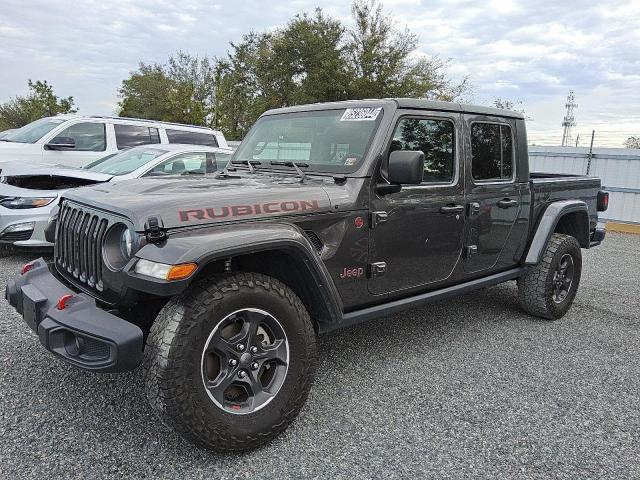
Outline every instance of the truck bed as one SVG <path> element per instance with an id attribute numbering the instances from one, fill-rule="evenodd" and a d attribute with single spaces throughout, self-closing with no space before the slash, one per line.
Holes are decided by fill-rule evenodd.
<path id="1" fill-rule="evenodd" d="M 548 204 L 554 201 L 562 200 L 577 199 L 584 201 L 587 205 L 589 213 L 591 231 L 595 229 L 597 222 L 597 200 L 598 192 L 601 188 L 601 182 L 600 178 L 583 175 L 565 174 L 538 172 L 532 172 L 530 175 L 530 182 L 532 198 L 532 219 L 535 219 L 531 226 L 535 226 L 539 220 L 542 213 Z"/>

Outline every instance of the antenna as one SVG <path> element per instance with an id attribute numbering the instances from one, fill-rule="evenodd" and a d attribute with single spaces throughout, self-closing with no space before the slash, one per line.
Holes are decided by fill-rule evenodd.
<path id="1" fill-rule="evenodd" d="M 573 143 L 572 140 L 571 130 L 576 124 L 574 116 L 574 108 L 577 108 L 578 106 L 575 102 L 574 91 L 570 90 L 565 106 L 566 108 L 566 113 L 562 123 L 563 127 L 563 134 L 561 146 L 569 146 Z"/>

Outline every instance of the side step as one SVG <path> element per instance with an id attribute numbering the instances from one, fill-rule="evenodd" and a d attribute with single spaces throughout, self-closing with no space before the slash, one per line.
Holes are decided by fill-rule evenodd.
<path id="1" fill-rule="evenodd" d="M 392 314 L 410 308 L 422 306 L 433 302 L 458 296 L 475 290 L 494 285 L 510 280 L 516 279 L 525 273 L 527 268 L 521 267 L 509 270 L 460 284 L 402 299 L 396 300 L 376 306 L 366 308 L 343 314 L 342 320 L 334 324 L 326 324 L 321 326 L 321 331 L 325 332 L 353 325 L 376 318 Z"/>

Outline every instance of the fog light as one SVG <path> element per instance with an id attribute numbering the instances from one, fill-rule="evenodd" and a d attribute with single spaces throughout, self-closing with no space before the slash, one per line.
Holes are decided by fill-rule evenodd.
<path id="1" fill-rule="evenodd" d="M 5 228 L 2 233 L 19 232 L 30 231 L 34 230 L 35 222 L 25 222 L 23 223 L 19 223 L 11 225 Z"/>

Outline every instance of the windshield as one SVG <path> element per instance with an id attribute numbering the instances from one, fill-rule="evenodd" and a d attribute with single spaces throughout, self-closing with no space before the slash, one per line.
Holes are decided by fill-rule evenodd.
<path id="1" fill-rule="evenodd" d="M 293 161 L 299 166 L 318 171 L 333 172 L 350 172 L 359 167 L 382 116 L 382 108 L 355 108 L 305 112 L 266 116 L 259 119 L 239 147 L 233 160 L 237 162 L 250 162 L 256 166 L 286 164 Z"/>
<path id="2" fill-rule="evenodd" d="M 128 174 L 152 161 L 160 156 L 165 154 L 168 150 L 153 148 L 143 147 L 130 149 L 102 159 L 86 166 L 85 169 L 95 172 L 103 173 L 117 176 Z"/>
<path id="3" fill-rule="evenodd" d="M 4 141 L 23 143 L 34 143 L 40 139 L 56 127 L 66 121 L 65 119 L 48 118 L 44 118 L 30 123 L 16 130 L 7 133 L 2 139 Z"/>

